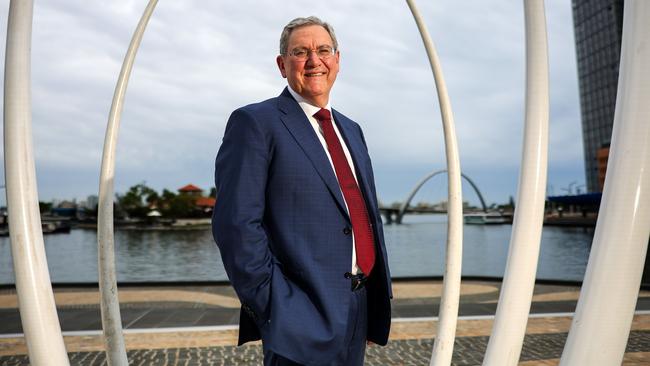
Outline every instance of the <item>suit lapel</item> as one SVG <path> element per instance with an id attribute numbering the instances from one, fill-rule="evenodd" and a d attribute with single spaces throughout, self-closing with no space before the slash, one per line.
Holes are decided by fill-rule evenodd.
<path id="1" fill-rule="evenodd" d="M 278 107 L 283 113 L 280 117 L 286 127 L 307 156 L 336 201 L 344 215 L 349 218 L 339 184 L 329 161 L 321 143 L 303 111 L 297 103 L 292 97 L 286 88 L 278 99 Z"/>

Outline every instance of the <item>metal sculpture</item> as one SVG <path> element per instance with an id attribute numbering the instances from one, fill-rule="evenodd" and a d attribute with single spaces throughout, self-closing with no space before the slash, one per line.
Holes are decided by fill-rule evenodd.
<path id="1" fill-rule="evenodd" d="M 517 206 L 515 210 L 507 263 L 494 323 L 483 364 L 497 366 L 515 366 L 518 362 L 524 338 L 535 282 L 544 215 L 545 191 L 547 176 L 548 127 L 549 113 L 549 87 L 547 39 L 543 0 L 524 0 L 526 39 L 526 98 L 524 138 L 521 173 L 519 178 Z"/>
<path id="2" fill-rule="evenodd" d="M 9 9 L 5 69 L 4 115 L 4 134 L 5 174 L 10 237 L 16 283 L 22 326 L 29 352 L 30 362 L 35 365 L 69 365 L 55 305 L 44 247 L 37 192 L 31 128 L 31 45 L 33 6 L 32 0 L 11 0 Z"/>
<path id="3" fill-rule="evenodd" d="M 617 97 L 612 139 L 603 194 L 589 260 L 576 311 L 560 362 L 561 366 L 586 365 L 620 365 L 623 359 L 636 304 L 650 233 L 650 112 L 650 24 L 650 3 L 646 0 L 626 0 L 624 7 L 624 20 Z"/>
<path id="4" fill-rule="evenodd" d="M 650 1 L 628 0 L 625 5 L 622 52 L 614 130 L 604 193 L 592 250 L 578 306 L 560 365 L 618 365 L 622 361 L 633 315 L 650 232 L 650 126 L 647 122 L 650 118 L 650 72 L 650 45 L 647 41 L 650 37 Z M 69 364 L 57 316 L 45 254 L 39 214 L 31 134 L 30 52 L 33 5 L 32 0 L 11 0 L 9 9 L 5 73 L 4 116 L 5 173 L 12 250 L 21 318 L 31 363 L 36 365 Z M 514 365 L 518 361 L 530 306 L 541 233 L 546 167 L 548 115 L 548 71 L 543 0 L 525 0 L 527 62 L 526 125 L 524 136 L 523 166 L 508 261 L 494 326 L 483 365 Z M 462 214 L 461 175 L 453 117 L 439 61 L 431 39 L 413 0 L 406 0 L 421 34 L 434 76 L 442 115 L 448 170 L 448 188 L 449 215 L 446 266 L 439 322 L 430 365 L 447 365 L 451 363 L 459 301 L 462 245 Z M 102 316 L 109 365 L 127 365 L 121 327 L 115 275 L 113 239 L 113 187 L 115 148 L 124 96 L 136 52 L 157 0 L 150 0 L 131 41 L 117 84 L 107 127 L 100 184 L 99 220 L 98 235 Z M 608 314 L 609 322 L 601 321 L 602 314 Z M 471 180 L 465 177 L 476 190 L 482 201 L 480 193 Z M 424 179 L 418 187 L 441 170 Z"/>
<path id="5" fill-rule="evenodd" d="M 97 230 L 98 246 L 99 283 L 101 297 L 101 308 L 102 324 L 108 364 L 112 365 L 128 365 L 121 321 L 115 268 L 113 206 L 115 155 L 120 121 L 124 99 L 130 75 L 138 48 L 143 36 L 147 24 L 158 0 L 150 0 L 142 16 L 134 33 L 123 63 L 115 90 L 108 121 L 104 145 L 99 190 L 98 217 L 98 226 Z"/>
<path id="6" fill-rule="evenodd" d="M 463 227 L 462 204 L 461 173 L 456 134 L 452 111 L 440 63 L 432 40 L 421 16 L 413 0 L 406 0 L 416 22 L 426 50 L 435 81 L 442 118 L 445 143 L 446 160 L 448 173 L 448 215 L 446 255 L 446 267 L 444 272 L 443 287 L 439 313 L 439 320 L 431 358 L 430 365 L 450 365 L 452 356 L 459 308 L 462 256 L 462 231 Z"/>

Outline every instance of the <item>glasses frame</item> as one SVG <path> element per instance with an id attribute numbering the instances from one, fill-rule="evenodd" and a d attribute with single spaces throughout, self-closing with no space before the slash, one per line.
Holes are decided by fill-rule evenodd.
<path id="1" fill-rule="evenodd" d="M 309 59 L 311 54 L 314 53 L 319 59 L 324 60 L 328 59 L 335 55 L 337 51 L 336 48 L 329 45 L 322 45 L 317 48 L 297 47 L 287 53 L 287 56 L 289 56 L 296 60 L 301 61 L 305 61 Z M 307 51 L 306 56 L 299 56 L 294 53 L 298 51 Z M 329 49 L 328 55 L 320 55 L 319 52 L 325 49 Z"/>

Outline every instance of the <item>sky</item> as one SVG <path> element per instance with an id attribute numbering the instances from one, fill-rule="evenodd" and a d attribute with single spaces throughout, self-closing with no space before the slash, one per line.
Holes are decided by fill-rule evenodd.
<path id="1" fill-rule="evenodd" d="M 386 204 L 403 200 L 423 176 L 446 167 L 442 124 L 433 77 L 419 33 L 405 1 L 334 0 L 317 3 L 293 0 L 274 1 L 266 0 L 212 1 L 159 1 L 144 36 L 128 86 L 117 148 L 115 191 L 119 193 L 142 181 L 155 189 L 177 189 L 191 182 L 207 191 L 213 186 L 214 162 L 229 115 L 235 108 L 279 95 L 286 84 L 275 64 L 281 30 L 294 17 L 316 15 L 334 26 L 341 55 L 340 71 L 331 95 L 331 105 L 362 125 L 373 163 L 379 199 Z M 114 89 L 130 39 L 147 2 L 143 0 L 51 0 L 35 2 L 32 51 L 32 92 L 33 140 L 40 201 L 71 199 L 84 200 L 88 195 L 97 194 L 103 142 Z M 523 1 L 501 0 L 419 1 L 418 6 L 435 44 L 441 62 L 455 120 L 462 171 L 478 185 L 488 203 L 506 203 L 511 196 L 516 198 L 522 151 L 524 118 L 525 60 Z M 550 113 L 548 195 L 566 194 L 569 188 L 584 190 L 584 167 L 571 1 L 546 1 L 550 71 Z M 446 178 L 440 174 L 421 189 L 413 202 L 446 200 Z M 0 1 L 0 32 L 5 40 L 9 0 Z M 463 199 L 473 203 L 479 202 L 475 193 L 464 183 Z M 0 59 L 4 63 L 4 47 L 0 47 Z M 4 151 L 1 176 L 4 182 Z M 7 203 L 1 192 L 0 205 Z"/>

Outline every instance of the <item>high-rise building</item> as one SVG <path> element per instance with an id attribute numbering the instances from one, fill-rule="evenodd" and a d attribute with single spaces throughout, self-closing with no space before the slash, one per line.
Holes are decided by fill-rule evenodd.
<path id="1" fill-rule="evenodd" d="M 91 209 L 89 210 L 94 210 L 97 208 L 98 202 L 98 196 L 96 195 L 90 195 L 87 197 L 86 204 L 86 208 Z"/>
<path id="2" fill-rule="evenodd" d="M 603 152 L 608 150 L 611 138 L 615 108 L 618 78 L 623 19 L 623 0 L 572 0 L 576 47 L 579 82 L 583 141 L 587 188 L 589 192 L 602 192 L 602 183 L 599 179 L 599 161 L 601 166 L 600 172 L 602 176 Z"/>

